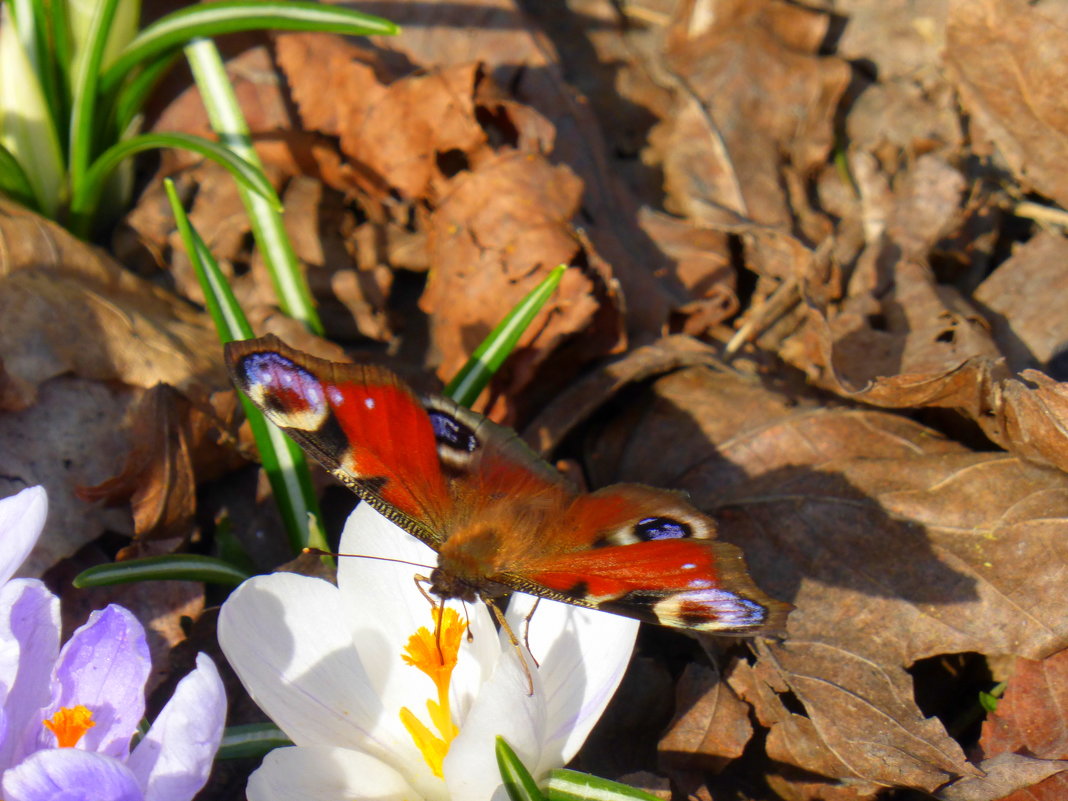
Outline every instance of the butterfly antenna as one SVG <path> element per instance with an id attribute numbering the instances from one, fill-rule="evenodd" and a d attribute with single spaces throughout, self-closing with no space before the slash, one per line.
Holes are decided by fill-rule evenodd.
<path id="1" fill-rule="evenodd" d="M 312 547 L 304 547 L 301 552 L 305 554 L 318 556 L 343 557 L 348 557 L 390 562 L 408 565 L 429 570 L 434 570 L 433 566 L 396 558 L 375 556 L 361 554 L 339 553 Z"/>
<path id="2" fill-rule="evenodd" d="M 515 649 L 527 679 L 528 687 L 528 696 L 533 696 L 534 692 L 534 688 L 532 674 L 521 645 L 513 630 L 506 620 L 504 615 L 494 600 L 490 598 L 484 598 L 485 602 L 501 627 L 506 633 L 512 645 Z"/>

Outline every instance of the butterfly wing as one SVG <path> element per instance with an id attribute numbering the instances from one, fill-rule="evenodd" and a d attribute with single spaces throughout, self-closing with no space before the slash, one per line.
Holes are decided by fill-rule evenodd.
<path id="1" fill-rule="evenodd" d="M 270 336 L 227 344 L 226 359 L 234 383 L 275 423 L 351 490 L 397 524 L 433 547 L 440 545 L 452 502 L 439 458 L 434 424 L 419 400 L 392 372 L 380 367 L 329 362 L 292 349 L 276 337 Z"/>
<path id="2" fill-rule="evenodd" d="M 749 574 L 741 550 L 730 543 L 714 540 L 715 523 L 683 500 L 678 494 L 637 485 L 615 485 L 590 494 L 576 496 L 564 518 L 543 536 L 544 547 L 493 580 L 519 590 L 667 626 L 724 634 L 746 635 L 782 632 L 791 606 L 768 596 L 756 586 Z"/>

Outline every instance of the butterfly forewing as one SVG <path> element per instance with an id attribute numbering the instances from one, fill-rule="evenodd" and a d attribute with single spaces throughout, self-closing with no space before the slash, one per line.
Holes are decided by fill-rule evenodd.
<path id="1" fill-rule="evenodd" d="M 340 364 L 318 359 L 290 348 L 274 336 L 227 344 L 226 357 L 235 384 L 274 422 L 347 486 L 399 525 L 435 547 L 440 543 L 451 500 L 437 453 L 437 443 L 431 422 L 411 391 L 387 370 L 370 366 Z"/>

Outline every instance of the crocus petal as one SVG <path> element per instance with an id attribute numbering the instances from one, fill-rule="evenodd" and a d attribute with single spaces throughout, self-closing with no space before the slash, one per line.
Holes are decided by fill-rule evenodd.
<path id="1" fill-rule="evenodd" d="M 291 801 L 296 798 L 305 801 L 338 801 L 342 799 L 373 799 L 377 801 L 422 801 L 422 797 L 408 783 L 401 774 L 388 765 L 366 754 L 337 747 L 292 747 L 276 749 L 268 754 L 261 765 L 250 777 L 246 790 L 248 801 Z"/>
<path id="2" fill-rule="evenodd" d="M 145 801 L 189 801 L 207 781 L 222 736 L 226 714 L 225 690 L 213 661 L 205 654 L 197 654 L 197 668 L 182 679 L 146 735 L 131 753 L 127 765 L 144 791 Z"/>
<path id="3" fill-rule="evenodd" d="M 286 573 L 276 573 L 247 580 L 223 603 L 218 626 L 219 644 L 247 690 L 263 711 L 299 746 L 338 746 L 364 751 L 388 763 L 429 780 L 433 778 L 417 748 L 399 720 L 399 709 L 386 709 L 372 689 L 345 622 L 345 612 L 337 588 L 323 580 Z"/>
<path id="4" fill-rule="evenodd" d="M 360 651 L 373 688 L 387 709 L 422 707 L 434 686 L 414 668 L 403 663 L 401 653 L 409 637 L 420 627 L 432 628 L 432 606 L 415 584 L 415 575 L 428 576 L 438 559 L 434 551 L 375 511 L 367 504 L 361 503 L 346 522 L 340 545 L 340 552 L 375 558 L 341 557 L 338 567 L 338 584 L 355 647 Z M 495 627 L 484 604 L 470 604 L 464 612 L 457 601 L 452 604 L 469 621 L 472 638 L 462 644 L 450 691 L 452 707 L 461 716 L 465 713 L 481 684 L 494 668 L 499 652 Z M 428 566 L 424 569 L 407 564 L 386 560 L 399 560 Z"/>
<path id="5" fill-rule="evenodd" d="M 72 748 L 42 750 L 33 754 L 17 766 L 7 771 L 3 777 L 3 798 L 7 801 L 142 801 L 141 792 L 131 772 L 118 760 L 99 754 Z"/>
<path id="6" fill-rule="evenodd" d="M 125 759 L 129 752 L 129 742 L 145 711 L 144 688 L 151 669 L 150 655 L 143 627 L 129 610 L 112 604 L 102 610 L 94 611 L 87 622 L 77 630 L 63 647 L 53 674 L 52 703 L 43 717 L 50 718 L 62 707 L 86 706 L 92 713 L 95 726 L 87 731 L 79 744 L 80 748 Z M 43 747 L 54 746 L 55 736 L 43 729 L 39 742 Z"/>
<path id="7" fill-rule="evenodd" d="M 530 646 L 540 665 L 539 673 L 545 690 L 548 715 L 547 739 L 543 745 L 543 763 L 528 766 L 534 771 L 565 765 L 577 752 L 613 695 L 628 666 L 639 623 L 629 618 L 542 599 L 530 621 L 529 638 Z M 519 631 L 534 601 L 530 596 L 516 593 L 509 607 L 508 620 Z"/>
<path id="8" fill-rule="evenodd" d="M 500 644 L 501 656 L 492 675 L 482 687 L 444 761 L 444 777 L 451 798 L 467 801 L 486 801 L 508 797 L 501 795 L 501 779 L 495 756 L 496 736 L 502 736 L 527 766 L 539 765 L 541 748 L 545 737 L 546 713 L 546 695 L 536 670 L 531 666 L 532 694 L 527 672 L 520 661 L 518 653 L 502 631 Z"/>
<path id="9" fill-rule="evenodd" d="M 0 585 L 9 580 L 23 563 L 35 544 L 43 528 L 48 508 L 47 495 L 43 487 L 36 486 L 24 489 L 17 494 L 0 500 Z"/>
<path id="10" fill-rule="evenodd" d="M 0 681 L 6 684 L 0 688 L 0 704 L 5 709 L 6 733 L 0 740 L 0 771 L 16 763 L 34 749 L 41 726 L 42 710 L 50 700 L 51 672 L 58 655 L 61 623 L 59 601 L 40 581 L 31 579 L 15 579 L 0 587 Z"/>

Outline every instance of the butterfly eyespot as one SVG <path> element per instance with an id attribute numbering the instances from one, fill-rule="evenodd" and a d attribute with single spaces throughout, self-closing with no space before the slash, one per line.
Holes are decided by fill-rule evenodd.
<path id="1" fill-rule="evenodd" d="M 480 443 L 472 428 L 447 412 L 437 409 L 429 409 L 428 413 L 436 441 L 439 458 L 448 466 L 457 468 L 464 467 L 480 447 Z"/>
<path id="2" fill-rule="evenodd" d="M 634 533 L 637 538 L 642 541 L 683 538 L 692 536 L 692 529 L 687 523 L 673 518 L 665 517 L 651 517 L 640 520 L 634 527 Z"/>
<path id="3" fill-rule="evenodd" d="M 249 353 L 242 361 L 241 366 L 250 398 L 263 409 L 268 418 L 281 427 L 310 431 L 318 429 L 329 413 L 322 385 L 312 373 L 280 354 L 272 352 Z"/>
<path id="4" fill-rule="evenodd" d="M 664 625 L 711 631 L 727 629 L 741 630 L 759 627 L 767 620 L 768 610 L 760 604 L 727 591 L 710 587 L 676 593 L 668 596 L 655 603 L 652 610 L 658 621 Z"/>

